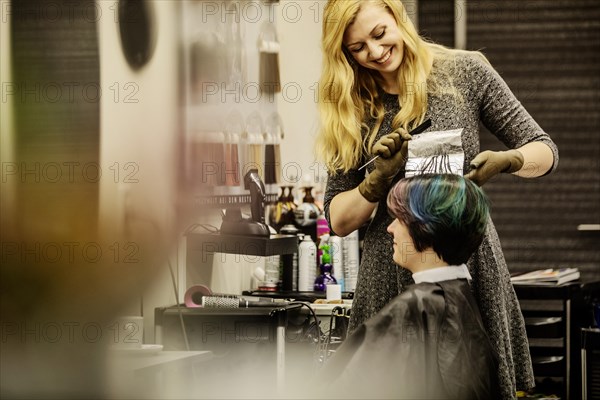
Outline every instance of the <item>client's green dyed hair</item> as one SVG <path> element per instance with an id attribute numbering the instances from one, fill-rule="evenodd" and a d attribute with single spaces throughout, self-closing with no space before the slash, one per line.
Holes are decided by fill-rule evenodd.
<path id="1" fill-rule="evenodd" d="M 482 242 L 489 217 L 489 201 L 481 189 L 473 182 L 459 175 L 447 174 L 423 174 L 400 180 L 388 194 L 387 203 L 390 214 L 406 226 L 415 246 L 416 250 L 420 252 L 430 247 L 446 262 L 451 265 L 457 265 L 465 263 Z"/>

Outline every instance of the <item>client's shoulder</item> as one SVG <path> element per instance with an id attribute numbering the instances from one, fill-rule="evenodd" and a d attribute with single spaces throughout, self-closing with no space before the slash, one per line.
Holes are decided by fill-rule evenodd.
<path id="1" fill-rule="evenodd" d="M 412 317 L 416 314 L 428 313 L 436 313 L 443 312 L 445 307 L 444 290 L 439 284 L 435 283 L 424 282 L 408 286 L 404 292 L 397 296 L 377 314 L 380 318 L 395 317 Z"/>

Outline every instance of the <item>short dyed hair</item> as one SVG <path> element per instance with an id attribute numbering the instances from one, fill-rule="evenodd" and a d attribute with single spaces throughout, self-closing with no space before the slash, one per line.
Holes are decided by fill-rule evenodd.
<path id="1" fill-rule="evenodd" d="M 406 226 L 417 251 L 421 252 L 430 247 L 446 262 L 451 265 L 465 264 L 482 242 L 489 218 L 489 202 L 484 192 L 473 182 L 461 176 L 452 174 L 422 174 L 400 180 L 390 191 L 387 198 L 388 212 Z"/>

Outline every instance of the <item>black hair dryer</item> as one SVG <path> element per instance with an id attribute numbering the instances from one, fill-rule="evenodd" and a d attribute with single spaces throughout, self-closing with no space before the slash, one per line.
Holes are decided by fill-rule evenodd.
<path id="1" fill-rule="evenodd" d="M 244 188 L 250 191 L 251 205 L 251 219 L 242 218 L 240 207 L 227 209 L 221 224 L 220 233 L 225 235 L 252 236 L 270 236 L 270 232 L 269 228 L 265 223 L 265 212 L 266 192 L 265 187 L 256 169 L 253 169 L 248 171 L 244 177 Z"/>

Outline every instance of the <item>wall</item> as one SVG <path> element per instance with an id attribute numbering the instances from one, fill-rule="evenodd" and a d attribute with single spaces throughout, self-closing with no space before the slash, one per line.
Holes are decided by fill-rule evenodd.
<path id="1" fill-rule="evenodd" d="M 12 101 L 5 101 L 4 98 L 0 102 L 0 114 L 2 117 L 0 121 L 0 160 L 4 163 L 14 162 L 14 156 L 13 151 L 14 147 L 12 111 L 13 113 Z M 0 191 L 0 213 L 4 216 L 8 215 L 14 208 L 14 184 L 4 179 L 4 169 L 2 169 L 2 184 L 3 190 Z M 10 20 L 3 15 L 3 19 L 0 24 L 0 48 L 7 49 L 11 48 Z M 0 82 L 9 82 L 11 79 L 11 57 L 6 56 L 3 51 L 3 55 L 0 59 Z M 3 222 L 0 227 L 0 234 L 15 228 L 12 219 L 3 219 Z M 3 10 L 9 5 L 9 0 L 2 0 L 0 3 L 0 9 Z M 5 89 L 2 89 L 3 94 Z"/>
<path id="2" fill-rule="evenodd" d="M 548 268 L 577 267 L 586 275 L 598 275 L 600 253 L 597 248 L 598 232 L 578 231 L 579 224 L 600 224 L 600 133 L 600 77 L 600 4 L 596 1 L 579 0 L 575 1 L 542 1 L 518 3 L 498 0 L 493 8 L 479 2 L 467 2 L 468 33 L 467 40 L 469 48 L 482 49 L 522 103 L 545 131 L 552 137 L 559 149 L 560 161 L 556 173 L 537 179 L 520 179 L 510 176 L 500 178 L 485 186 L 493 202 L 492 214 L 500 236 L 509 268 L 514 271 Z M 498 149 L 498 143 L 493 136 L 482 130 L 482 148 Z"/>
<path id="3" fill-rule="evenodd" d="M 285 92 L 278 99 L 278 107 L 283 119 L 286 134 L 282 149 L 282 160 L 290 165 L 287 170 L 289 174 L 284 174 L 294 183 L 293 177 L 307 175 L 309 179 L 316 180 L 324 177 L 324 172 L 317 166 L 314 151 L 314 140 L 318 131 L 319 122 L 316 98 L 321 69 L 321 29 L 323 10 L 326 1 L 322 0 L 310 1 L 299 1 L 283 0 L 278 7 L 278 30 L 281 43 L 280 59 L 282 80 L 289 89 L 289 94 Z"/>
<path id="4" fill-rule="evenodd" d="M 97 1 L 97 5 L 102 15 L 98 22 L 101 86 L 106 94 L 101 98 L 100 139 L 100 164 L 110 177 L 100 180 L 99 230 L 105 242 L 117 243 L 121 251 L 122 270 L 116 272 L 114 280 L 135 271 L 130 288 L 131 301 L 119 314 L 124 315 L 145 315 L 145 342 L 153 343 L 153 330 L 154 306 L 175 303 L 167 257 L 175 269 L 176 240 L 175 227 L 177 188 L 176 151 L 180 128 L 178 49 L 179 33 L 178 28 L 179 2 L 167 1 L 149 2 L 154 9 L 156 38 L 154 53 L 148 64 L 136 71 L 129 67 L 123 55 L 115 12 L 115 2 Z"/>

